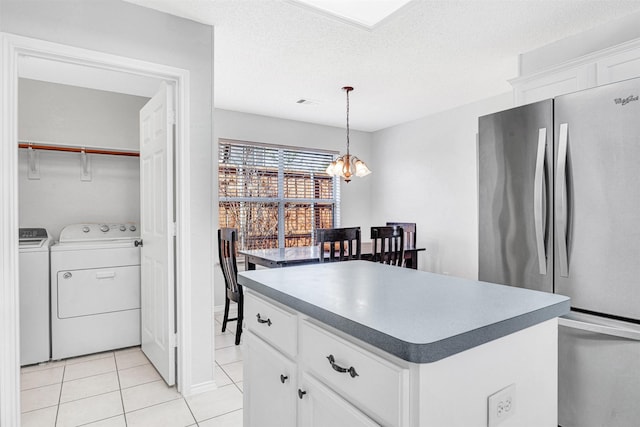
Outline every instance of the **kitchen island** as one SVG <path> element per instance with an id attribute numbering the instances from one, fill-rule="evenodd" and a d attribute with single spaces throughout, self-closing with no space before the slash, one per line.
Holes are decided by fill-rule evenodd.
<path id="1" fill-rule="evenodd" d="M 246 351 L 244 365 L 244 426 L 417 426 L 557 426 L 557 317 L 569 312 L 569 299 L 563 296 L 451 277 L 363 261 L 351 261 L 288 268 L 241 272 L 238 280 L 245 288 Z"/>

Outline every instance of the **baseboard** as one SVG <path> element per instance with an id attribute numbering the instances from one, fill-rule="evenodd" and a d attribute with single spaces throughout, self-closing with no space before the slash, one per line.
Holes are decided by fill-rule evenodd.
<path id="1" fill-rule="evenodd" d="M 218 389 L 218 387 L 214 379 L 210 381 L 207 381 L 199 384 L 193 385 L 192 384 L 190 392 L 189 396 L 191 396 Z"/>

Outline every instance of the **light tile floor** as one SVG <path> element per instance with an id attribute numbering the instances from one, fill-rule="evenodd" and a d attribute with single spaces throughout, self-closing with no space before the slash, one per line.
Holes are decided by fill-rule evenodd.
<path id="1" fill-rule="evenodd" d="M 25 367 L 21 371 L 21 402 L 23 427 L 63 427 L 80 426 L 103 427 L 185 427 L 189 426 L 212 427 L 242 427 L 242 375 L 243 345 L 234 346 L 235 322 L 231 322 L 225 334 L 221 332 L 222 314 L 215 314 L 216 335 L 215 339 L 216 355 L 215 377 L 218 389 L 184 398 L 172 387 L 168 387 L 138 347 L 102 353 Z"/>

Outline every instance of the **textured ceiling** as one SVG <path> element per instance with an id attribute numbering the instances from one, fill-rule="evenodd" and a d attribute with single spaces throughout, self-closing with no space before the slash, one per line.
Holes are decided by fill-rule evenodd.
<path id="1" fill-rule="evenodd" d="M 507 80 L 517 76 L 517 55 L 537 48 L 639 10 L 640 0 L 414 0 L 372 29 L 353 24 L 287 0 L 129 0 L 130 2 L 215 26 L 214 105 L 218 108 L 344 127 L 345 117 L 345 97 L 340 88 L 348 84 L 356 88 L 351 94 L 351 126 L 355 129 L 374 131 L 468 103 L 510 91 Z M 299 99 L 313 100 L 311 104 L 296 104 Z"/>

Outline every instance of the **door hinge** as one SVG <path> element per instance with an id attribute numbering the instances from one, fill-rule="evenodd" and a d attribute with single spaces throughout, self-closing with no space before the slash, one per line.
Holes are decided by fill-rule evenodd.
<path id="1" fill-rule="evenodd" d="M 170 335 L 170 341 L 169 346 L 176 349 L 178 340 L 177 336 L 177 333 L 173 333 L 175 334 Z"/>
<path id="2" fill-rule="evenodd" d="M 176 115 L 174 110 L 170 111 L 168 111 L 168 120 L 171 125 L 175 125 L 176 123 Z"/>
<path id="3" fill-rule="evenodd" d="M 177 223 L 175 222 L 173 222 L 171 226 L 171 231 L 173 236 L 176 236 L 177 234 Z"/>

